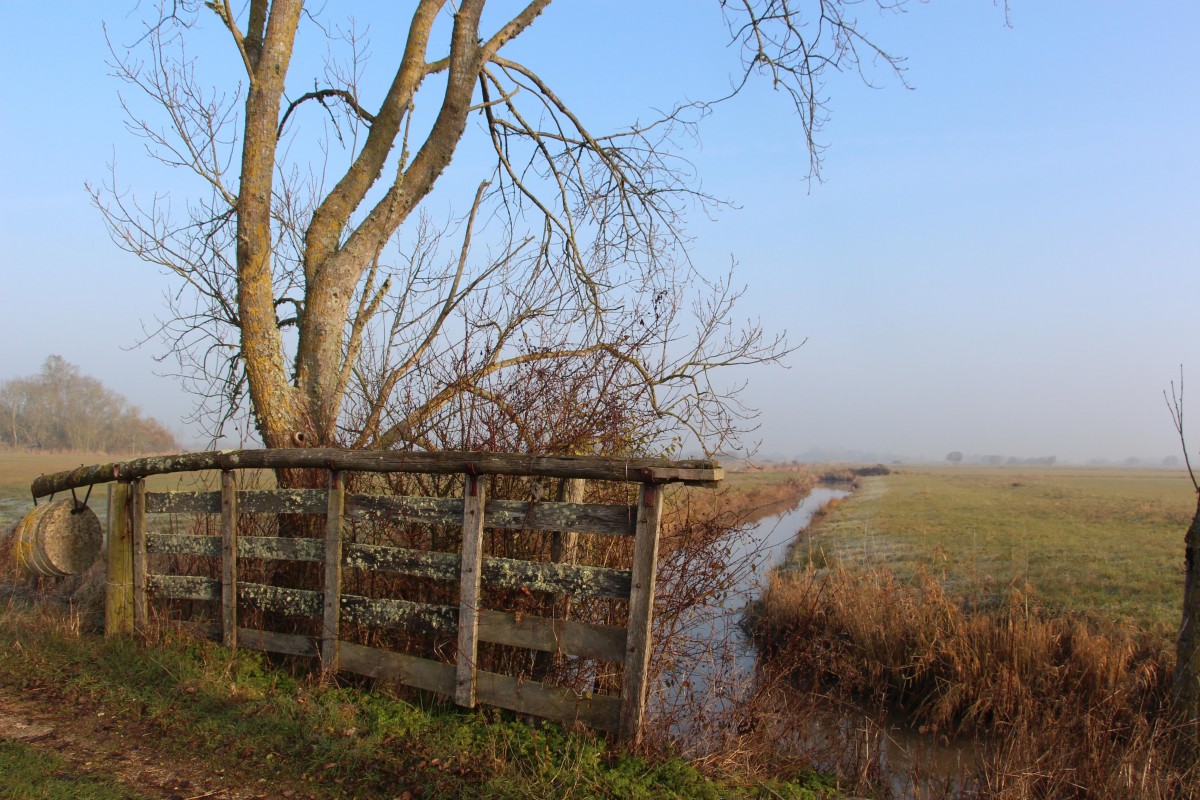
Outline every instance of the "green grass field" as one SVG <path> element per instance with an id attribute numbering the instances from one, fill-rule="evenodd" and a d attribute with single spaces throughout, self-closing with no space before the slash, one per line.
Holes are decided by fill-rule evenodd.
<path id="1" fill-rule="evenodd" d="M 20 450 L 0 450 L 0 533 L 5 532 L 33 507 L 29 484 L 39 475 L 71 470 L 81 466 L 90 466 L 128 460 L 133 456 L 115 456 L 110 454 L 69 452 L 65 453 L 48 453 Z M 196 472 L 153 476 L 148 479 L 149 489 L 156 491 L 216 489 L 219 480 L 217 472 Z M 106 518 L 108 489 L 106 484 L 99 484 L 92 491 L 89 506 L 97 513 L 103 522 Z M 269 471 L 254 471 L 256 481 L 272 481 Z M 78 489 L 77 496 L 81 501 L 87 493 L 87 489 Z"/>
<path id="2" fill-rule="evenodd" d="M 1001 596 L 1010 585 L 1029 586 L 1048 608 L 1075 611 L 1169 634 L 1177 624 L 1182 593 L 1183 537 L 1195 508 L 1195 494 L 1186 474 L 1180 471 L 1070 468 L 928 468 L 864 480 L 861 490 L 822 517 L 793 553 L 793 562 L 838 563 L 846 567 L 887 565 L 901 577 L 911 577 L 919 567 L 930 570 L 969 598 Z"/>

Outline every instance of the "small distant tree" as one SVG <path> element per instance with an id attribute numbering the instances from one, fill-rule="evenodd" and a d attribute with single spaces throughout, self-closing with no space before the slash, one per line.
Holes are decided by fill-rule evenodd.
<path id="1" fill-rule="evenodd" d="M 179 448 L 175 438 L 159 421 L 144 417 L 138 408 L 60 356 L 54 355 L 47 358 L 38 374 L 0 383 L 0 445 L 56 450 L 75 450 L 91 452 L 163 452 Z"/>
<path id="2" fill-rule="evenodd" d="M 946 460 L 954 464 L 958 464 L 962 462 L 964 457 L 962 452 L 958 451 L 952 451 L 946 455 Z"/>
<path id="3" fill-rule="evenodd" d="M 1173 677 L 1173 695 L 1178 708 L 1186 720 L 1200 724 L 1200 484 L 1190 462 L 1184 428 L 1183 377 L 1182 368 L 1178 389 L 1172 381 L 1170 396 L 1164 395 L 1183 450 L 1184 460 L 1188 474 L 1196 493 L 1197 506 L 1185 536 L 1185 574 L 1182 616 L 1177 643 L 1176 668 Z"/>

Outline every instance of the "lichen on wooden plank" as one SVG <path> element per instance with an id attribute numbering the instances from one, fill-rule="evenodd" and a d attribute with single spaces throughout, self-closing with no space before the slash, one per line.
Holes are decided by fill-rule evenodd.
<path id="1" fill-rule="evenodd" d="M 246 469 L 337 469 L 350 471 L 443 474 L 507 475 L 589 479 L 656 484 L 674 482 L 710 484 L 723 478 L 723 471 L 716 462 L 703 460 L 674 461 L 658 458 L 615 458 L 595 456 L 548 456 L 512 453 L 478 452 L 410 452 L 349 450 L 334 448 L 290 448 L 284 449 L 203 452 L 151 457 L 85 467 L 38 477 L 31 483 L 31 493 L 38 498 L 71 488 L 118 480 L 130 481 L 151 475 L 190 471 Z"/>
<path id="2" fill-rule="evenodd" d="M 237 553 L 240 558 L 252 558 L 276 560 L 321 562 L 324 556 L 324 543 L 316 539 L 254 536 L 240 536 L 237 542 Z M 147 552 L 166 555 L 192 555 L 212 557 L 220 556 L 221 538 L 217 536 L 202 536 L 179 534 L 148 534 L 146 538 Z"/>
<path id="3" fill-rule="evenodd" d="M 172 513 L 176 514 L 195 513 L 220 513 L 221 492 L 216 491 L 174 491 L 170 492 L 146 492 L 146 513 Z"/>
<path id="4" fill-rule="evenodd" d="M 220 598 L 220 581 L 201 576 L 151 574 L 147 576 L 147 588 L 154 596 L 172 599 L 203 600 L 215 600 Z"/>
<path id="5" fill-rule="evenodd" d="M 167 555 L 191 555 L 213 557 L 220 557 L 221 541 L 220 536 L 205 536 L 178 534 L 147 534 L 146 539 L 146 549 L 148 553 Z"/>
<path id="6" fill-rule="evenodd" d="M 272 537 L 259 536 L 242 536 L 238 542 L 238 555 L 242 558 L 254 558 L 274 560 L 322 562 L 324 558 L 324 544 L 321 540 L 306 538 Z"/>
<path id="7" fill-rule="evenodd" d="M 555 532 L 571 531 L 575 532 L 616 535 L 633 535 L 636 525 L 636 507 L 623 505 L 547 502 L 532 503 L 525 501 L 503 500 L 489 500 L 486 507 L 485 526 L 490 528 L 511 529 L 524 529 Z"/>
<path id="8" fill-rule="evenodd" d="M 239 511 L 243 513 L 260 514 L 325 514 L 327 510 L 327 491 L 323 489 L 264 489 L 260 490 L 243 490 L 238 492 Z"/>
<path id="9" fill-rule="evenodd" d="M 350 494 L 346 496 L 345 515 L 355 520 L 454 526 L 461 526 L 463 519 L 463 502 L 461 498 L 435 498 L 431 497 Z"/>
<path id="10" fill-rule="evenodd" d="M 577 565 L 531 562 L 499 558 L 488 558 L 484 561 L 483 580 L 490 584 L 506 588 L 526 589 L 576 596 L 589 596 L 625 599 L 629 597 L 631 582 L 631 571 L 586 565 Z"/>
<path id="11" fill-rule="evenodd" d="M 373 627 L 401 628 L 421 633 L 434 633 L 451 634 L 457 631 L 458 607 L 418 603 L 397 599 L 382 598 L 378 599 L 343 594 L 341 606 L 343 619 L 349 623 Z"/>
<path id="12" fill-rule="evenodd" d="M 261 610 L 295 616 L 319 617 L 322 611 L 323 599 L 323 592 L 317 591 L 286 588 L 254 583 L 240 583 L 238 587 L 238 596 L 240 600 Z"/>
<path id="13" fill-rule="evenodd" d="M 417 550 L 374 545 L 350 544 L 344 548 L 343 564 L 348 567 L 371 571 L 388 572 L 441 580 L 458 580 L 460 555 L 453 553 Z"/>

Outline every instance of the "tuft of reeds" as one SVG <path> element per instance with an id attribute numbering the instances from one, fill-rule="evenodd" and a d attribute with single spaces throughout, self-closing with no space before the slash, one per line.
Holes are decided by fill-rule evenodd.
<path id="1" fill-rule="evenodd" d="M 912 583 L 899 581 L 886 567 L 856 572 L 812 567 L 774 576 L 754 628 L 767 671 L 786 677 L 794 690 L 900 711 L 921 731 L 948 737 L 971 735 L 976 741 L 977 765 L 959 782 L 959 795 L 995 798 L 1200 798 L 1200 775 L 1193 744 L 1172 717 L 1169 700 L 1170 653 L 1162 639 L 1115 625 L 1103 629 L 1081 616 L 1053 616 L 1043 609 L 1029 586 L 1013 587 L 1006 604 L 971 603 L 947 590 L 934 576 L 920 570 Z"/>

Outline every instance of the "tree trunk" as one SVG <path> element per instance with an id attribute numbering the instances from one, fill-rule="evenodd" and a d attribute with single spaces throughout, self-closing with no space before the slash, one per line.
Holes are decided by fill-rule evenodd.
<path id="1" fill-rule="evenodd" d="M 1185 538 L 1185 581 L 1182 619 L 1177 645 L 1177 659 L 1174 677 L 1174 696 L 1178 709 L 1184 720 L 1200 728 L 1200 491 L 1197 495 L 1197 507 Z"/>

